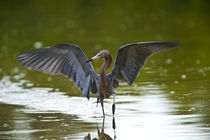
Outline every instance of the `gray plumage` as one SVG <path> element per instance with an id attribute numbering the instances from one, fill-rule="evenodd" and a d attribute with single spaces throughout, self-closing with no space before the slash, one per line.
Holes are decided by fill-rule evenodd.
<path id="1" fill-rule="evenodd" d="M 145 63 L 148 57 L 152 55 L 153 54 L 163 51 L 173 48 L 181 44 L 177 41 L 169 41 L 167 42 L 144 42 L 138 43 L 128 44 L 120 48 L 117 55 L 114 66 L 113 67 L 111 75 L 110 73 L 110 77 L 111 77 L 118 82 L 126 82 L 130 85 L 134 82 L 139 72 Z"/>
<path id="2" fill-rule="evenodd" d="M 74 81 L 75 85 L 82 91 L 83 95 L 89 98 L 90 92 L 98 94 L 98 102 L 100 99 L 102 106 L 103 110 L 103 99 L 101 85 L 100 87 L 99 82 L 100 76 L 96 74 L 90 62 L 94 58 L 98 57 L 106 59 L 106 56 L 102 56 L 100 52 L 93 58 L 88 60 L 87 58 L 79 46 L 70 44 L 60 44 L 50 47 L 42 48 L 25 53 L 17 56 L 17 60 L 21 63 L 26 67 L 49 74 L 54 75 L 59 75 L 61 74 L 69 78 Z M 128 44 L 120 48 L 119 49 L 113 68 L 111 73 L 105 75 L 108 80 L 108 85 L 106 85 L 108 89 L 107 97 L 114 93 L 114 88 L 118 87 L 119 82 L 127 82 L 130 86 L 134 82 L 139 72 L 145 63 L 148 57 L 153 54 L 173 48 L 181 44 L 177 41 L 170 41 L 166 42 L 144 42 L 138 43 Z M 115 107 L 113 102 L 113 115 Z"/>
<path id="3" fill-rule="evenodd" d="M 96 87 L 94 79 L 97 79 L 98 75 L 95 72 L 91 64 L 89 63 L 84 63 L 87 59 L 87 58 L 79 46 L 75 45 L 67 44 L 61 44 L 51 47 L 41 48 L 27 53 L 21 54 L 17 56 L 17 60 L 21 63 L 23 63 L 23 66 L 52 75 L 64 75 L 74 81 L 75 85 L 82 91 L 83 95 L 89 98 L 89 94 L 91 90 L 94 93 L 96 93 Z"/>

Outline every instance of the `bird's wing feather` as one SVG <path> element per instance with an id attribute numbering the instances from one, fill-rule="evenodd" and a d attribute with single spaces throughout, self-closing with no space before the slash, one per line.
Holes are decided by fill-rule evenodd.
<path id="1" fill-rule="evenodd" d="M 145 63 L 147 58 L 151 55 L 162 51 L 170 49 L 179 45 L 180 43 L 177 41 L 170 41 L 166 42 L 146 42 L 138 43 L 128 44 L 120 48 L 117 55 L 112 71 L 110 74 L 115 83 L 118 82 L 126 82 L 130 85 L 134 82 L 139 72 Z"/>
<path id="2" fill-rule="evenodd" d="M 59 75 L 61 74 L 67 77 L 68 77 L 75 82 L 75 84 L 82 92 L 88 99 L 89 97 L 90 90 L 91 91 L 95 93 L 97 89 L 96 90 L 95 79 L 98 77 L 90 63 L 85 63 L 86 60 L 87 62 L 87 58 L 79 46 L 75 45 L 67 44 L 60 44 L 50 47 L 42 48 L 25 53 L 17 56 L 17 60 L 25 66 L 38 71 L 53 75 Z"/>

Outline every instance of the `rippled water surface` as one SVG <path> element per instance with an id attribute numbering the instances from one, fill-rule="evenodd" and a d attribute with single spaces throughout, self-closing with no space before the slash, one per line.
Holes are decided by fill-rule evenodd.
<path id="1" fill-rule="evenodd" d="M 39 1 L 9 1 L 0 1 L 0 29 L 0 139 L 4 140 L 17 139 L 46 139 L 78 139 L 93 140 L 97 139 L 138 140 L 210 140 L 210 64 L 209 53 L 210 49 L 209 14 L 208 1 L 173 1 L 162 0 L 157 3 L 155 0 L 149 2 L 145 1 L 124 1 L 118 2 L 97 0 L 89 1 L 47 1 L 43 2 Z M 128 43 L 144 41 L 165 41 L 167 40 L 179 40 L 182 44 L 181 46 L 166 52 L 154 55 L 149 59 L 132 86 L 123 83 L 116 91 L 116 115 L 113 119 L 111 109 L 112 103 L 112 96 L 105 100 L 105 108 L 106 116 L 104 120 L 102 116 L 101 106 L 96 104 L 96 96 L 91 95 L 90 101 L 83 97 L 81 92 L 75 87 L 73 82 L 63 76 L 51 76 L 22 67 L 15 59 L 16 55 L 33 49 L 61 43 L 66 43 L 79 44 L 89 59 L 102 49 L 106 49 L 110 51 L 114 59 L 119 47 Z M 92 63 L 96 71 L 99 72 L 102 62 L 100 60 Z"/>

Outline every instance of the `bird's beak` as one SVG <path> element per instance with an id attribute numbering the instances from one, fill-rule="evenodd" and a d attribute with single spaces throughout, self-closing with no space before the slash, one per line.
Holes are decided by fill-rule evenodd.
<path id="1" fill-rule="evenodd" d="M 98 59 L 101 57 L 97 55 L 95 56 L 90 59 L 84 62 L 87 63 L 93 60 Z"/>
<path id="2" fill-rule="evenodd" d="M 92 58 L 86 61 L 84 62 L 87 63 L 93 60 Z"/>

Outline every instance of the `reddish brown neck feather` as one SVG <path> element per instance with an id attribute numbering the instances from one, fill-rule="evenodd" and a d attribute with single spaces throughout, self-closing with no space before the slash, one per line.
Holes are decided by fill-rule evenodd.
<path id="1" fill-rule="evenodd" d="M 109 85 L 108 82 L 109 82 L 106 78 L 106 71 L 110 66 L 112 62 L 112 58 L 110 54 L 110 53 L 107 52 L 104 58 L 104 62 L 101 69 L 100 76 L 100 83 L 104 96 L 105 99 L 106 97 L 106 95 L 109 88 L 108 85 Z"/>

